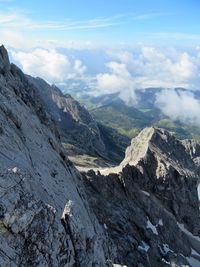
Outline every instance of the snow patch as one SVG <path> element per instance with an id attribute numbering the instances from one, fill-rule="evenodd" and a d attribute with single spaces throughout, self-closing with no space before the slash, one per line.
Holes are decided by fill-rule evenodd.
<path id="1" fill-rule="evenodd" d="M 199 202 L 200 200 L 200 184 L 198 184 L 197 191 L 198 197 Z"/>
<path id="2" fill-rule="evenodd" d="M 147 192 L 143 190 L 141 190 L 143 194 L 147 195 L 145 196 L 149 196 L 151 195 Z"/>
<path id="3" fill-rule="evenodd" d="M 154 234 L 158 235 L 158 233 L 156 227 L 157 226 L 155 226 L 151 223 L 149 219 L 147 221 L 147 226 L 145 226 L 149 229 L 151 229 Z"/>
<path id="4" fill-rule="evenodd" d="M 162 263 L 163 262 L 168 265 L 170 265 L 172 264 L 164 259 L 162 259 Z"/>
<path id="5" fill-rule="evenodd" d="M 104 223 L 103 225 L 106 230 L 108 229 L 107 225 Z"/>
<path id="6" fill-rule="evenodd" d="M 162 248 L 160 245 L 159 247 L 163 256 L 165 256 L 169 253 L 167 252 L 172 252 L 172 253 L 174 252 L 170 249 L 168 244 L 162 244 Z"/>
<path id="7" fill-rule="evenodd" d="M 17 167 L 13 167 L 12 169 L 8 169 L 8 171 L 10 171 L 14 173 L 16 173 L 20 172 L 20 169 Z"/>
<path id="8" fill-rule="evenodd" d="M 113 263 L 113 267 L 127 267 L 127 265 L 114 264 Z"/>
<path id="9" fill-rule="evenodd" d="M 159 219 L 158 225 L 163 226 L 163 222 L 162 219 Z"/>
<path id="10" fill-rule="evenodd" d="M 141 244 L 142 245 L 138 246 L 138 249 L 142 250 L 146 252 L 148 252 L 148 251 L 150 247 L 146 242 L 142 241 L 141 240 Z"/>

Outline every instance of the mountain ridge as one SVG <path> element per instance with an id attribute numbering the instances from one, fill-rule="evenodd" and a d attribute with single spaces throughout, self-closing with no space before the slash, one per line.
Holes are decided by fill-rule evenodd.
<path id="1" fill-rule="evenodd" d="M 77 95 L 79 96 L 74 95 L 75 98 L 86 106 L 96 120 L 104 125 L 108 125 L 110 126 L 120 133 L 130 138 L 135 137 L 143 128 L 153 126 L 163 128 L 169 131 L 174 134 L 177 138 L 182 139 L 195 139 L 199 142 L 200 130 L 199 126 L 191 122 L 190 123 L 182 122 L 177 119 L 173 119 L 163 113 L 156 103 L 156 96 L 165 91 L 167 89 L 161 88 L 147 88 L 145 89 L 136 90 L 135 93 L 137 98 L 137 102 L 133 106 L 129 106 L 120 98 L 118 93 L 108 94 L 99 96 L 87 95 L 87 92 Z M 182 88 L 175 88 L 171 90 L 179 95 L 179 94 L 188 92 L 193 95 L 195 99 L 199 101 L 199 96 L 198 91 L 193 92 L 193 91 Z M 116 105 L 118 106 L 116 109 Z"/>
<path id="2" fill-rule="evenodd" d="M 40 78 L 34 78 L 30 76 L 27 76 L 29 81 L 35 86 L 37 87 L 39 93 L 56 124 L 60 132 L 61 139 L 64 144 L 68 149 L 72 146 L 71 154 L 73 155 L 80 154 L 80 155 L 87 154 L 99 157 L 109 162 L 120 162 L 123 153 L 114 143 L 112 152 L 111 150 L 110 152 L 109 143 L 103 140 L 110 140 L 110 129 L 109 131 L 104 127 L 99 125 L 86 109 L 68 94 L 64 94 L 54 85 L 50 85 L 46 82 Z M 120 139 L 120 135 L 118 134 L 118 135 Z"/>
<path id="3" fill-rule="evenodd" d="M 187 266 L 193 267 L 200 262 L 200 242 L 199 203 L 197 191 L 198 175 L 196 162 L 199 156 L 198 144 L 186 141 L 186 146 L 180 141 L 165 131 L 154 129 L 152 136 L 147 134 L 142 142 L 152 144 L 135 165 L 125 164 L 120 173 L 104 175 L 97 171 L 92 170 L 80 173 L 68 159 L 67 152 L 62 146 L 58 128 L 36 87 L 28 80 L 26 75 L 13 64 L 5 68 L 2 58 L 0 57 L 0 87 L 0 237 L 0 266 L 43 266 L 92 267 L 96 266 L 107 267 L 117 266 L 138 267 L 146 267 Z M 170 154 L 166 157 L 171 146 L 178 157 L 184 151 L 184 158 L 177 157 L 177 163 L 174 156 Z M 190 162 L 196 168 L 190 172 Z M 163 171 L 158 171 L 160 165 Z M 158 147 L 153 152 L 152 148 Z M 4 48 L 0 48 L 4 53 Z"/>

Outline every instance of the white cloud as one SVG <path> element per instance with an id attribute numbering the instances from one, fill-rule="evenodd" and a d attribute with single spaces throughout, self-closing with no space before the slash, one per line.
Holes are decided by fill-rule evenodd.
<path id="1" fill-rule="evenodd" d="M 173 13 L 161 12 L 153 12 L 155 13 L 151 12 L 153 13 L 148 13 L 140 15 L 134 17 L 134 20 L 138 20 L 141 21 L 146 20 L 155 19 L 159 17 L 161 17 L 173 15 Z"/>
<path id="2" fill-rule="evenodd" d="M 14 14 L 6 15 L 1 14 L 0 17 L 0 23 L 3 24 L 11 22 L 14 20 L 15 20 L 16 16 Z"/>
<path id="3" fill-rule="evenodd" d="M 187 41 L 200 41 L 200 34 L 196 33 L 192 33 L 176 32 L 151 32 L 153 33 L 148 33 L 146 34 L 152 37 L 152 39 L 163 39 L 167 41 L 167 40 L 171 42 L 172 40 L 172 42 L 176 40 L 177 41 L 182 41 L 180 42 L 185 43 Z"/>
<path id="4" fill-rule="evenodd" d="M 134 49 L 109 51 L 108 55 L 105 56 L 106 52 L 102 49 L 101 54 L 106 68 L 102 68 L 102 71 L 95 76 L 89 77 L 96 80 L 96 93 L 99 94 L 114 92 L 120 92 L 122 98 L 127 99 L 133 98 L 131 101 L 135 102 L 135 96 L 134 91 L 150 87 L 158 87 L 169 88 L 182 87 L 188 89 L 198 89 L 200 84 L 200 50 L 198 47 L 190 51 L 180 51 L 174 48 L 165 49 L 145 46 L 141 46 Z M 87 58 L 92 56 L 94 64 L 94 68 L 99 69 L 96 65 L 98 61 L 95 61 L 95 49 L 85 50 L 79 50 L 76 57 L 72 57 L 74 52 L 76 56 L 76 49 L 71 52 L 70 58 L 75 58 L 71 61 L 64 52 L 58 52 L 54 49 L 46 49 L 40 48 L 27 52 L 23 51 L 13 52 L 12 55 L 15 61 L 20 64 L 25 72 L 43 77 L 52 82 L 63 82 L 67 79 L 78 76 L 84 79 L 91 75 L 91 62 L 89 63 L 90 69 L 88 70 L 79 57 L 82 57 L 87 63 Z M 4 32 L 4 38 L 6 34 L 12 39 L 17 39 L 19 44 L 24 41 L 17 34 L 12 36 L 9 32 Z M 97 57 L 99 57 L 99 51 L 97 51 Z"/>
<path id="5" fill-rule="evenodd" d="M 81 76 L 83 76 L 87 70 L 86 66 L 84 65 L 83 64 L 81 60 L 75 60 L 74 64 L 74 68 L 75 72 Z"/>
<path id="6" fill-rule="evenodd" d="M 72 79 L 78 76 L 82 76 L 86 70 L 86 68 L 79 59 L 74 61 L 76 62 L 71 62 L 66 55 L 59 53 L 53 49 L 49 50 L 45 49 L 36 49 L 30 52 L 11 52 L 13 59 L 21 65 L 24 72 L 33 76 L 37 76 L 41 77 L 45 79 L 51 83 L 63 82 L 68 79 Z"/>
<path id="7" fill-rule="evenodd" d="M 148 86 L 157 87 L 155 86 L 166 87 L 185 87 L 190 89 L 195 88 L 196 84 L 195 78 L 198 78 L 197 71 L 198 71 L 196 59 L 191 56 L 185 52 L 178 52 L 174 55 L 167 55 L 157 49 L 150 47 L 143 47 L 141 50 L 141 55 L 139 55 L 139 59 L 142 63 L 138 66 L 140 69 L 140 75 L 146 78 L 144 84 L 141 84 L 141 87 Z"/>
<path id="8" fill-rule="evenodd" d="M 178 92 L 174 90 L 166 90 L 157 94 L 156 104 L 166 116 L 168 116 L 174 120 L 178 120 L 182 122 L 187 124 L 191 124 L 200 126 L 200 103 L 191 92 L 184 91 L 180 92 L 181 91 Z"/>
<path id="9" fill-rule="evenodd" d="M 83 20 L 66 20 L 50 21 L 42 20 L 38 21 L 30 18 L 26 13 L 18 12 L 19 11 L 15 11 L 11 12 L 0 12 L 0 19 L 1 27 L 11 28 L 16 29 L 16 28 L 21 29 L 21 28 L 26 29 L 30 29 L 28 30 L 35 29 L 62 30 L 75 30 L 88 29 L 103 28 L 121 24 L 120 18 L 116 16 L 111 17 L 107 17 L 95 19 Z"/>
<path id="10" fill-rule="evenodd" d="M 199 47 L 186 51 L 181 51 L 174 48 L 167 49 L 143 46 L 139 48 L 125 51 L 109 51 L 108 56 L 104 58 L 106 68 L 99 73 L 92 75 L 90 73 L 91 67 L 87 68 L 80 58 L 86 59 L 88 53 L 91 53 L 94 63 L 97 64 L 95 60 L 95 50 L 80 51 L 76 54 L 77 50 L 69 50 L 72 54 L 69 56 L 54 49 L 36 49 L 27 52 L 23 51 L 11 52 L 13 59 L 22 66 L 24 72 L 34 76 L 39 76 L 51 83 L 55 83 L 76 88 L 78 86 L 89 92 L 87 93 L 98 95 L 119 92 L 122 99 L 129 105 L 133 105 L 137 102 L 136 91 L 150 87 L 154 87 L 171 88 L 161 91 L 156 97 L 156 104 L 166 116 L 168 116 L 174 120 L 179 120 L 185 123 L 195 124 L 200 126 L 200 103 L 191 92 L 191 89 L 196 90 L 200 90 L 200 51 Z M 173 89 L 176 87 L 182 87 L 190 90 L 186 91 L 177 91 Z M 102 57 L 106 52 L 101 50 Z M 98 50 L 97 55 L 100 55 Z"/>
<path id="11" fill-rule="evenodd" d="M 17 0 L 0 0 L 0 3 L 6 3 L 15 2 Z"/>
<path id="12" fill-rule="evenodd" d="M 89 92 L 96 95 L 119 92 L 122 99 L 129 105 L 133 105 L 137 102 L 136 91 L 144 88 L 153 87 L 171 88 L 180 87 L 191 90 L 196 90 L 200 89 L 200 49 L 197 47 L 191 50 L 183 51 L 173 48 L 159 48 L 144 46 L 140 46 L 135 49 L 110 51 L 106 57 L 105 51 L 101 50 L 101 57 L 105 63 L 105 68 L 101 69 L 100 73 L 91 75 L 91 70 L 92 66 L 91 61 L 86 67 L 80 58 L 87 62 L 87 56 L 92 59 L 95 68 L 98 61 L 95 61 L 95 50 L 69 50 L 71 54 L 69 56 L 54 49 L 37 49 L 27 52 L 12 52 L 13 59 L 22 66 L 24 72 L 34 76 L 39 76 L 45 79 L 51 83 L 64 84 L 73 88 L 72 83 L 76 84 L 75 89 L 80 83 L 80 87 Z M 168 91 L 157 96 L 157 105 L 162 109 L 163 113 L 169 116 L 173 119 L 179 119 L 186 122 L 187 120 L 192 123 L 199 124 L 199 102 L 195 100 L 192 94 L 186 92 L 177 94 L 174 90 Z M 99 57 L 99 50 L 96 52 Z"/>
<path id="13" fill-rule="evenodd" d="M 150 87 L 154 87 L 171 88 L 180 87 L 193 90 L 199 88 L 200 82 L 200 53 L 198 49 L 194 50 L 192 55 L 188 52 L 184 52 L 172 49 L 165 50 L 153 47 L 141 46 L 140 48 L 132 51 L 108 51 L 109 56 L 114 60 L 107 64 L 109 72 L 97 75 L 97 84 L 98 92 L 102 91 L 104 93 L 110 91 L 119 91 L 125 99 L 125 94 L 128 94 L 127 98 L 131 97 L 130 91 L 138 90 Z"/>
<path id="14" fill-rule="evenodd" d="M 11 47 L 15 44 L 15 48 L 29 47 L 32 40 L 31 38 L 26 38 L 24 35 L 17 31 L 13 31 L 8 29 L 0 29 L 0 39 L 3 45 Z"/>
<path id="15" fill-rule="evenodd" d="M 136 102 L 136 97 L 134 93 L 134 89 L 135 85 L 134 81 L 125 64 L 121 64 L 116 62 L 110 62 L 105 65 L 109 68 L 110 72 L 102 74 L 98 74 L 96 78 L 97 80 L 97 87 L 96 94 L 98 95 L 116 92 L 120 92 L 120 97 L 128 104 L 132 104 Z"/>
<path id="16" fill-rule="evenodd" d="M 77 34 L 77 32 L 85 30 L 89 30 L 102 29 L 111 27 L 119 25 L 123 23 L 122 17 L 125 18 L 125 15 L 119 16 L 114 16 L 81 20 L 65 19 L 56 20 L 34 19 L 30 12 L 23 11 L 15 8 L 10 9 L 6 8 L 6 9 L 0 11 L 0 38 L 4 45 L 9 46 L 16 48 L 26 49 L 39 47 L 46 48 L 66 47 L 75 48 L 88 48 L 96 46 L 100 46 L 100 42 L 93 40 L 91 41 L 89 37 L 85 39 L 81 34 Z M 11 2 L 16 0 L 0 0 L 0 2 Z M 76 36 L 74 36 L 74 32 L 76 32 Z"/>
<path id="17" fill-rule="evenodd" d="M 168 88 L 172 89 L 177 88 L 184 88 L 190 90 L 196 90 L 200 89 L 200 50 L 197 46 L 194 50 L 183 51 L 173 48 L 158 48 L 140 45 L 142 46 L 138 47 L 134 48 L 136 49 L 108 51 L 108 55 L 112 61 L 106 62 L 107 71 L 96 75 L 96 87 L 93 94 L 98 95 L 117 92 L 120 92 L 120 97 L 129 105 L 134 105 L 137 101 L 136 95 L 137 90 L 148 88 Z M 199 120 L 198 110 L 199 104 L 192 95 L 188 93 L 177 95 L 173 90 L 171 94 L 167 91 L 166 95 L 159 96 L 157 103 L 164 113 L 174 119 L 179 119 L 186 122 L 187 120 L 196 124 Z M 173 95 L 175 97 L 175 101 L 171 101 L 172 106 L 177 102 L 177 109 L 180 107 L 180 110 L 170 113 L 170 108 L 168 103 L 161 105 L 159 104 L 166 99 L 169 94 L 169 99 L 173 99 Z M 189 114 L 190 104 L 194 104 L 192 111 L 191 116 L 185 114 L 181 117 L 180 113 L 182 109 Z M 184 102 L 185 108 L 181 106 Z"/>
<path id="18" fill-rule="evenodd" d="M 0 38 L 4 44 L 11 46 L 15 48 L 29 48 L 42 47 L 44 48 L 53 46 L 54 48 L 59 47 L 87 47 L 91 46 L 91 41 L 83 38 L 72 37 L 73 40 L 69 39 L 70 31 L 73 32 L 81 31 L 86 29 L 90 30 L 101 29 L 119 25 L 122 23 L 121 16 L 114 16 L 81 20 L 66 19 L 54 20 L 36 19 L 32 17 L 31 12 L 24 11 L 14 8 L 10 9 L 6 8 L 6 9 L 0 11 Z M 0 2 L 12 2 L 16 0 L 0 0 Z M 8 32 L 9 34 L 5 33 Z"/>

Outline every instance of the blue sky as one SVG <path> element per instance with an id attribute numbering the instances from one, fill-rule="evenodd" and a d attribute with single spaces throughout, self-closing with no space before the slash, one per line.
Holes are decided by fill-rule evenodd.
<path id="1" fill-rule="evenodd" d="M 147 44 L 196 45 L 200 43 L 200 32 L 199 28 L 200 22 L 200 18 L 199 14 L 200 8 L 200 0 L 194 0 L 127 0 L 75 0 L 71 1 L 63 0 L 52 1 L 40 0 L 0 0 L 0 36 L 5 36 L 10 45 L 23 46 L 27 46 L 31 44 L 36 46 L 40 43 L 53 43 L 63 47 L 63 43 L 74 44 L 111 45 L 129 44 L 140 42 Z"/>
<path id="2" fill-rule="evenodd" d="M 200 90 L 200 0 L 78 0 L 0 0 L 0 40 L 8 49 L 11 61 L 18 65 L 27 74 L 41 77 L 50 83 L 54 83 L 64 90 L 70 89 L 72 94 L 76 91 L 82 92 L 84 90 L 96 95 L 118 92 L 123 100 L 128 104 L 134 105 L 137 101 L 136 91 L 141 89 L 162 87 L 167 89 L 161 95 L 157 95 L 156 100 L 160 109 L 168 116 L 200 125 L 200 101 L 196 100 L 191 90 Z M 179 95 L 172 89 L 176 87 L 182 87 L 189 90 L 183 94 Z"/>

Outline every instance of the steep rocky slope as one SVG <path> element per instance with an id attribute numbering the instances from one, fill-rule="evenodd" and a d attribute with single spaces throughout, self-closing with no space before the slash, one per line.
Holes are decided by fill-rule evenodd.
<path id="1" fill-rule="evenodd" d="M 89 153 L 95 155 L 99 155 L 106 158 L 106 150 L 104 142 L 102 140 L 100 132 L 98 126 L 96 122 L 91 116 L 88 111 L 69 95 L 64 95 L 56 86 L 52 86 L 40 78 L 35 78 L 28 76 L 29 81 L 37 88 L 39 93 L 41 97 L 45 103 L 57 125 L 60 130 L 60 134 L 63 142 L 72 144 L 84 153 Z"/>
<path id="2" fill-rule="evenodd" d="M 195 200 L 197 205 L 198 203 L 197 186 L 200 181 L 199 171 L 199 167 L 196 161 L 196 157 L 191 157 L 191 151 L 187 148 L 188 141 L 186 142 L 180 141 L 166 131 L 161 129 L 151 128 L 147 128 L 142 131 L 132 142 L 131 146 L 126 151 L 126 156 L 124 160 L 121 164 L 122 166 L 133 165 L 142 173 L 143 179 L 138 180 L 138 183 L 146 190 L 151 192 L 176 216 L 178 221 L 181 221 L 187 225 L 190 230 L 197 234 L 199 233 L 199 212 L 196 212 Z"/>
<path id="3" fill-rule="evenodd" d="M 199 146 L 189 141 L 181 142 L 162 129 L 146 128 L 127 150 L 126 157 L 120 166 L 121 172 L 115 174 L 103 175 L 98 172 L 79 173 L 68 159 L 60 142 L 57 126 L 52 119 L 51 111 L 46 110 L 44 100 L 38 90 L 16 66 L 10 63 L 5 49 L 2 45 L 0 49 L 0 266 L 78 266 L 82 267 L 111 266 L 145 267 L 166 266 L 199 266 L 200 254 L 200 231 L 197 186 L 199 178 L 199 168 L 197 163 L 199 155 Z"/>
<path id="4" fill-rule="evenodd" d="M 48 110 L 56 124 L 60 134 L 61 140 L 67 149 L 67 153 L 75 163 L 80 161 L 80 165 L 84 163 L 80 155 L 84 158 L 88 159 L 87 155 L 94 157 L 93 160 L 100 162 L 104 165 L 112 163 L 118 163 L 124 158 L 124 149 L 129 143 L 129 139 L 119 134 L 114 130 L 99 124 L 82 105 L 68 94 L 64 94 L 54 85 L 49 85 L 47 82 L 40 78 L 34 78 L 30 76 L 27 76 L 29 81 L 36 87 L 40 96 L 46 105 L 46 109 Z M 88 162 L 89 166 L 90 162 Z"/>
<path id="5" fill-rule="evenodd" d="M 93 266 L 97 261 L 102 267 L 110 256 L 107 246 L 107 235 L 88 206 L 81 181 L 81 176 L 68 160 L 56 134 L 56 128 L 49 115 L 44 108 L 44 104 L 39 96 L 35 87 L 31 85 L 23 73 L 14 65 L 9 63 L 5 48 L 1 46 L 0 51 L 0 266 Z"/>
<path id="6" fill-rule="evenodd" d="M 105 224 L 111 238 L 114 239 L 117 246 L 118 256 L 117 261 L 128 266 L 188 266 L 187 261 L 193 266 L 199 266 L 200 254 L 200 224 L 199 203 L 197 191 L 197 186 L 199 182 L 198 166 L 194 162 L 189 149 L 180 141 L 176 139 L 170 134 L 162 129 L 150 128 L 146 128 L 133 140 L 131 146 L 127 148 L 125 159 L 117 169 L 118 173 L 112 174 L 113 169 L 107 170 L 108 175 L 102 175 L 98 172 L 96 174 L 92 171 L 85 175 L 85 181 L 90 202 L 92 207 L 100 221 Z"/>

